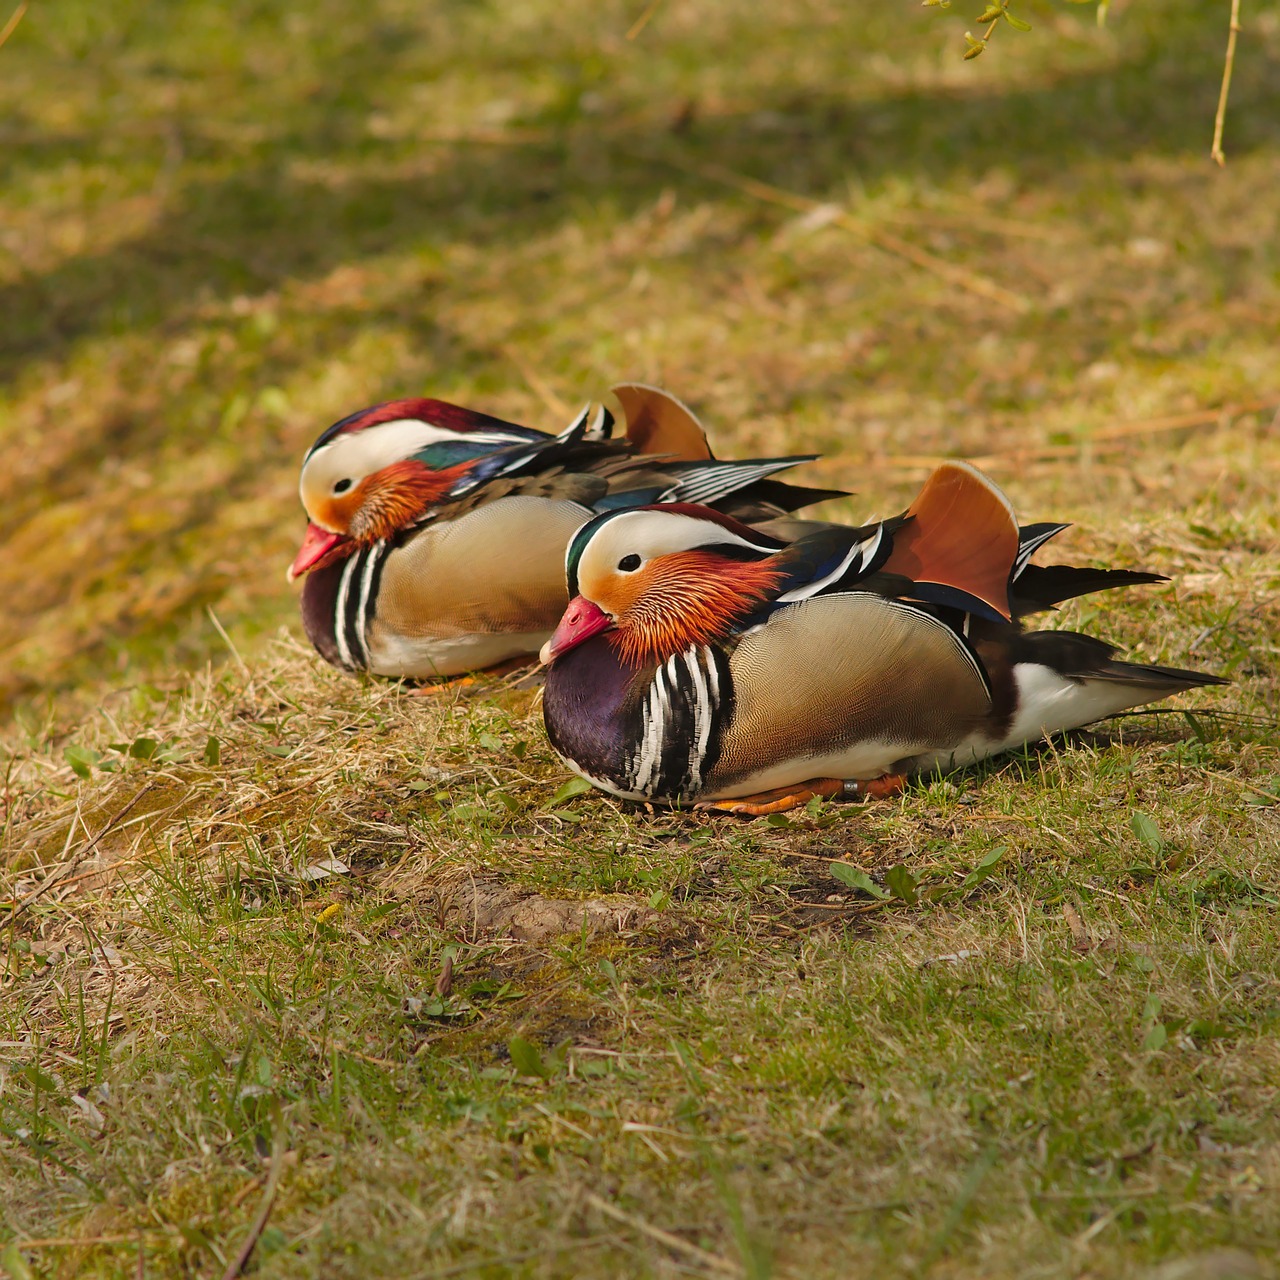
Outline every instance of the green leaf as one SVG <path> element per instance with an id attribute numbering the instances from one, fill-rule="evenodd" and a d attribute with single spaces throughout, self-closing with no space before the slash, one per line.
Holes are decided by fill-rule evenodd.
<path id="1" fill-rule="evenodd" d="M 231 432 L 242 422 L 250 407 L 249 397 L 242 393 L 237 393 L 228 401 L 223 410 L 220 421 L 221 429 L 225 432 Z"/>
<path id="2" fill-rule="evenodd" d="M 12 1280 L 35 1280 L 35 1274 L 21 1253 L 17 1243 L 9 1242 L 0 1251 L 0 1265 Z"/>
<path id="3" fill-rule="evenodd" d="M 36 1065 L 32 1064 L 21 1069 L 17 1074 L 23 1077 L 36 1088 L 51 1094 L 57 1094 L 59 1090 L 57 1083 L 53 1078 Z"/>
<path id="4" fill-rule="evenodd" d="M 909 905 L 915 905 L 918 900 L 917 886 L 918 882 L 911 872 L 902 864 L 898 864 L 885 871 L 885 883 L 894 896 Z"/>
<path id="5" fill-rule="evenodd" d="M 1154 1051 L 1162 1049 L 1168 1041 L 1168 1031 L 1163 1023 L 1155 1023 L 1147 1032 L 1142 1043 L 1142 1049 L 1149 1051 Z"/>
<path id="6" fill-rule="evenodd" d="M 550 1078 L 551 1073 L 544 1061 L 540 1052 L 532 1043 L 520 1036 L 514 1036 L 508 1042 L 507 1048 L 513 1066 L 520 1075 L 544 1079 Z"/>
<path id="7" fill-rule="evenodd" d="M 203 758 L 205 765 L 211 768 L 219 766 L 221 762 L 221 755 L 219 739 L 209 734 L 203 752 Z"/>
<path id="8" fill-rule="evenodd" d="M 485 805 L 477 803 L 463 803 L 452 806 L 449 812 L 452 817 L 459 821 L 469 823 L 487 823 L 499 816 Z"/>
<path id="9" fill-rule="evenodd" d="M 503 750 L 503 743 L 498 737 L 491 733 L 487 732 L 483 732 L 479 734 L 478 740 L 479 744 L 487 750 L 497 752 Z"/>
<path id="10" fill-rule="evenodd" d="M 961 887 L 966 890 L 979 884 L 991 875 L 1000 861 L 1008 850 L 1007 846 L 999 845 L 988 851 L 970 872 L 966 876 Z"/>
<path id="11" fill-rule="evenodd" d="M 133 741 L 129 748 L 129 755 L 133 758 L 143 760 L 150 760 L 156 755 L 160 748 L 160 743 L 156 739 L 144 736 L 140 736 Z"/>
<path id="12" fill-rule="evenodd" d="M 1154 820 L 1144 812 L 1136 811 L 1132 814 L 1130 821 L 1131 828 L 1138 840 L 1154 854 L 1159 855 L 1165 847 L 1165 842 Z"/>
<path id="13" fill-rule="evenodd" d="M 68 746 L 64 752 L 64 757 L 74 773 L 82 779 L 88 779 L 91 775 L 93 769 L 101 759 L 100 753 L 89 749 L 75 746 Z"/>
<path id="14" fill-rule="evenodd" d="M 278 1227 L 268 1226 L 263 1231 L 257 1243 L 257 1253 L 263 1258 L 268 1257 L 286 1247 L 290 1241 L 288 1235 Z"/>
<path id="15" fill-rule="evenodd" d="M 280 419 L 286 419 L 290 413 L 290 403 L 284 391 L 279 386 L 266 386 L 259 394 L 257 398 L 257 408 L 267 415 Z"/>
<path id="16" fill-rule="evenodd" d="M 593 786 L 584 778 L 576 776 L 565 781 L 554 793 L 548 803 L 551 808 L 557 807 L 567 800 L 590 791 Z"/>
<path id="17" fill-rule="evenodd" d="M 1031 24 L 1022 19 L 1017 17 L 1005 10 L 1003 14 L 1006 21 L 1016 30 L 1024 32 L 1029 32 L 1032 28 Z"/>
<path id="18" fill-rule="evenodd" d="M 1198 1018 L 1190 1021 L 1187 1025 L 1187 1034 L 1199 1045 L 1209 1040 L 1226 1037 L 1231 1034 L 1230 1029 L 1224 1024 L 1209 1018 Z"/>
<path id="19" fill-rule="evenodd" d="M 862 891 L 879 900 L 888 900 L 892 895 L 873 881 L 867 873 L 846 863 L 832 861 L 829 865 L 830 873 L 834 878 L 847 886 Z"/>

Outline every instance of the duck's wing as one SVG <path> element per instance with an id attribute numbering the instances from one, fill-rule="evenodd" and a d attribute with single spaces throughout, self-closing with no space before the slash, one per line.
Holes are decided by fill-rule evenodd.
<path id="1" fill-rule="evenodd" d="M 731 652 L 732 711 L 720 737 L 718 759 L 703 792 L 709 798 L 749 795 L 805 777 L 875 778 L 922 754 L 948 750 L 980 732 L 991 712 L 991 696 L 983 666 L 961 635 L 926 609 L 866 592 L 814 596 L 781 609 L 738 639 Z"/>

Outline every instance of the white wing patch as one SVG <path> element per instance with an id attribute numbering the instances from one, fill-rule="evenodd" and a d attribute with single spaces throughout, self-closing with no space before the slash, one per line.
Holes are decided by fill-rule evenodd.
<path id="1" fill-rule="evenodd" d="M 849 573 L 860 575 L 874 563 L 884 540 L 885 527 L 882 523 L 877 525 L 874 536 L 853 545 L 841 562 L 830 572 L 812 581 L 778 596 L 779 603 L 792 603 L 811 598 L 840 584 Z"/>

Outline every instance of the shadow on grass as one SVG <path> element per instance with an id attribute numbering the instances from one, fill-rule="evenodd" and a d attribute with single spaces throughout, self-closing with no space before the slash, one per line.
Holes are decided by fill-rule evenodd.
<path id="1" fill-rule="evenodd" d="M 519 267 L 519 251 L 576 224 L 610 229 L 669 189 L 686 205 L 740 206 L 749 199 L 697 173 L 708 161 L 818 199 L 845 199 L 851 181 L 872 192 L 899 182 L 958 186 L 995 167 L 1087 214 L 1098 237 L 1129 235 L 1122 200 L 1113 212 L 1093 197 L 1110 183 L 1135 193 L 1148 178 L 1125 161 L 1139 153 L 1176 158 L 1202 157 L 1216 99 L 1220 52 L 1189 1 L 1125 33 L 1122 57 L 1012 88 L 881 91 L 869 94 L 855 64 L 846 85 L 831 74 L 812 76 L 792 44 L 779 44 L 779 82 L 729 109 L 688 75 L 689 98 L 647 89 L 639 111 L 591 114 L 575 48 L 468 47 L 475 74 L 536 74 L 544 61 L 565 79 L 553 101 L 513 124 L 533 140 L 509 144 L 375 139 L 368 127 L 380 104 L 422 75 L 407 54 L 438 13 L 418 29 L 375 18 L 310 52 L 309 70 L 274 87 L 249 69 L 261 33 L 247 28 L 237 64 L 209 72 L 228 81 L 228 111 L 164 108 L 164 93 L 193 77 L 191 33 L 168 17 L 144 29 L 141 6 L 109 41 L 99 33 L 72 51 L 124 106 L 117 118 L 101 104 L 72 135 L 38 125 L 33 111 L 5 130 L 12 168 L 56 185 L 70 162 L 120 164 L 135 192 L 159 210 L 147 229 L 0 286 L 0 381 L 73 379 L 78 345 L 114 335 L 134 339 L 107 406 L 94 406 L 91 428 L 52 430 L 0 484 L 9 531 L 77 498 L 83 509 L 39 528 L 49 556 L 31 568 L 0 636 L 0 650 L 20 643 L 35 621 L 70 601 L 101 600 L 70 640 L 0 680 L 0 707 L 64 678 L 71 668 L 149 648 L 172 664 L 204 654 L 212 635 L 199 616 L 246 567 L 216 563 L 209 533 L 226 501 L 263 491 L 298 445 L 259 413 L 248 431 L 226 426 L 227 404 L 349 355 L 353 342 L 388 332 L 436 369 L 459 369 L 480 384 L 510 381 L 503 337 L 462 333 L 434 303 L 491 288 L 508 293 L 531 329 L 558 299 L 527 296 L 531 290 L 439 258 L 455 247 Z M 361 293 L 356 303 L 289 297 L 286 342 L 252 333 L 253 308 L 286 283 L 323 280 L 337 268 L 395 254 L 421 258 L 389 289 Z M 1232 156 L 1280 142 L 1280 70 L 1261 41 L 1241 48 L 1230 119 Z M 216 485 L 196 495 L 157 483 L 133 496 L 98 471 L 106 458 L 187 471 L 220 452 Z M 184 386 L 146 360 L 145 343 L 169 344 L 194 331 L 205 344 L 200 366 Z M 1080 310 L 1075 325 L 1099 348 L 1128 337 L 1132 316 Z M 267 541 L 286 504 L 291 477 L 278 507 L 257 509 L 235 528 L 238 538 Z M 695 245 L 688 270 L 714 276 L 738 246 L 710 240 Z M 1215 251 L 1204 267 L 1211 287 L 1226 295 L 1243 264 Z M 802 389 L 813 398 L 844 395 L 857 373 L 841 370 Z M 141 590 L 149 570 L 161 567 L 174 580 L 161 595 Z M 123 575 L 137 576 L 136 598 L 112 601 Z M 77 534 L 87 555 L 57 550 L 57 538 Z M 1203 184 L 1203 168 L 1187 165 L 1187 183 Z M 51 399 L 44 413 L 56 429 L 60 411 Z M 131 522 L 135 505 L 155 521 Z M 842 36 L 866 16 L 852 11 Z M 73 522 L 100 520 L 87 534 Z M 760 210 L 766 227 L 782 215 Z"/>
<path id="2" fill-rule="evenodd" d="M 896 175 L 946 184 L 994 165 L 1007 166 L 1024 185 L 1071 185 L 1069 170 L 1083 163 L 1147 154 L 1202 156 L 1217 95 L 1220 53 L 1186 4 L 1117 64 L 1059 76 L 1046 85 L 980 94 L 956 91 L 910 92 L 861 101 L 806 84 L 798 74 L 790 88 L 761 97 L 747 113 L 699 116 L 697 101 L 668 104 L 678 126 L 590 121 L 574 108 L 552 123 L 552 141 L 493 146 L 470 142 L 378 145 L 363 124 L 376 105 L 370 87 L 394 80 L 410 33 L 374 41 L 328 66 L 308 99 L 285 106 L 279 132 L 244 153 L 209 136 L 177 142 L 195 162 L 230 171 L 184 183 L 149 232 L 0 289 L 0 376 L 11 380 L 30 362 L 59 357 L 80 338 L 153 327 L 181 330 L 193 301 L 260 293 L 291 279 L 320 276 L 340 264 L 392 251 L 462 242 L 481 249 L 535 240 L 598 205 L 639 208 L 669 186 L 688 199 L 726 199 L 726 189 L 645 157 L 666 157 L 690 167 L 709 160 L 818 199 L 841 198 L 850 179 L 874 189 Z M 1257 47 L 1242 53 L 1233 89 L 1232 150 L 1236 156 L 1280 138 L 1280 65 Z M 92 140 L 36 136 L 15 150 L 26 164 L 49 170 L 92 153 Z M 289 170 L 307 161 L 333 168 L 402 161 L 412 172 L 403 177 L 316 182 Z"/>

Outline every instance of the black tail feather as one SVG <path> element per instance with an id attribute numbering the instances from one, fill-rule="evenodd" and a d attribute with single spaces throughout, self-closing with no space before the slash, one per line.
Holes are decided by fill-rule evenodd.
<path id="1" fill-rule="evenodd" d="M 788 481 L 766 479 L 754 483 L 749 492 L 751 497 L 785 512 L 790 512 L 827 500 L 849 497 L 849 491 L 819 488 L 795 484 Z"/>
<path id="2" fill-rule="evenodd" d="M 1153 664 L 1129 663 L 1115 660 L 1116 647 L 1095 637 L 1072 631 L 1034 631 L 1021 634 L 1014 640 L 1013 661 L 1041 664 L 1069 679 L 1113 681 L 1163 690 L 1169 694 L 1194 687 L 1230 684 L 1228 679 L 1207 673 Z"/>
<path id="3" fill-rule="evenodd" d="M 1013 602 L 1015 616 L 1020 617 L 1052 609 L 1061 602 L 1098 591 L 1169 581 L 1164 575 L 1123 569 L 1104 569 L 1063 565 L 1027 565 L 1013 583 Z"/>
<path id="4" fill-rule="evenodd" d="M 1154 688 L 1167 688 L 1170 692 L 1204 686 L 1227 685 L 1231 683 L 1229 679 L 1202 672 L 1151 664 L 1138 664 L 1112 661 L 1100 670 L 1089 673 L 1089 678 L 1148 685 Z"/>

